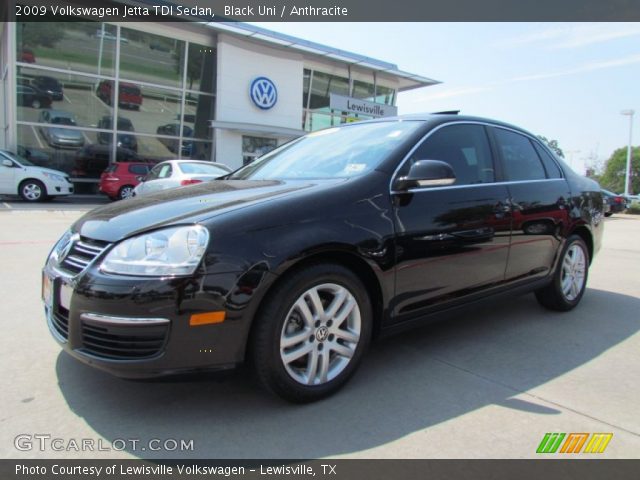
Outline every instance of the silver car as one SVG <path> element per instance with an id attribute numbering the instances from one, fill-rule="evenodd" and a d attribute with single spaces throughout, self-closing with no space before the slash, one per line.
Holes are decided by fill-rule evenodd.
<path id="1" fill-rule="evenodd" d="M 82 132 L 74 129 L 64 128 L 66 126 L 76 126 L 77 122 L 74 114 L 66 111 L 58 110 L 44 110 L 40 113 L 39 122 L 52 125 L 47 127 L 41 127 L 40 132 L 50 146 L 57 147 L 65 147 L 78 148 L 83 146 L 85 142 L 85 138 Z"/>
<path id="2" fill-rule="evenodd" d="M 223 164 L 205 161 L 185 160 L 168 160 L 160 163 L 156 165 L 134 190 L 134 195 L 138 196 L 153 192 L 213 180 L 231 172 L 230 168 Z"/>

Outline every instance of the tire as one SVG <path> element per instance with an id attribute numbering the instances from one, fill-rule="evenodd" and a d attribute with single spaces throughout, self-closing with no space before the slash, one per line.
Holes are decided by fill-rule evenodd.
<path id="1" fill-rule="evenodd" d="M 118 196 L 117 198 L 118 200 L 122 200 L 133 197 L 133 193 L 134 187 L 131 185 L 125 185 L 120 188 L 118 192 Z"/>
<path id="2" fill-rule="evenodd" d="M 344 385 L 357 369 L 371 339 L 372 325 L 372 311 L 370 299 L 363 284 L 352 271 L 336 264 L 311 264 L 287 276 L 269 295 L 256 318 L 250 341 L 250 359 L 259 381 L 265 388 L 291 402 L 300 403 L 312 402 L 333 394 Z"/>
<path id="3" fill-rule="evenodd" d="M 611 217 L 613 214 L 613 212 L 608 212 L 603 215 L 606 217 Z"/>
<path id="4" fill-rule="evenodd" d="M 568 238 L 563 249 L 551 283 L 547 286 L 535 292 L 536 297 L 540 304 L 551 310 L 560 311 L 568 311 L 576 307 L 584 294 L 588 277 L 589 261 L 589 251 L 584 241 L 579 235 L 573 235 Z"/>
<path id="5" fill-rule="evenodd" d="M 35 109 L 40 109 L 42 105 L 40 101 L 36 98 L 34 98 L 31 103 L 31 107 Z"/>
<path id="6" fill-rule="evenodd" d="M 47 193 L 46 188 L 43 183 L 37 180 L 25 180 L 20 184 L 18 192 L 22 199 L 28 202 L 38 202 L 45 201 L 47 197 Z"/>

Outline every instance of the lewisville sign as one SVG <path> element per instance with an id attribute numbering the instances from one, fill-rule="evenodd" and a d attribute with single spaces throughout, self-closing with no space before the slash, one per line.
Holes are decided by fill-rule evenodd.
<path id="1" fill-rule="evenodd" d="M 397 107 L 368 101 L 331 93 L 330 96 L 330 108 L 336 110 L 345 111 L 376 117 L 397 116 Z"/>

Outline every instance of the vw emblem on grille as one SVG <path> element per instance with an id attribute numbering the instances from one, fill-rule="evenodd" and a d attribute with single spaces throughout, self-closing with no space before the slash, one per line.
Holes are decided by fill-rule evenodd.
<path id="1" fill-rule="evenodd" d="M 80 235 L 76 233 L 70 237 L 68 241 L 62 248 L 58 257 L 58 261 L 60 262 L 65 259 L 70 252 L 74 244 L 79 240 L 80 236 Z"/>
<path id="2" fill-rule="evenodd" d="M 276 86 L 271 80 L 265 77 L 258 77 L 252 81 L 250 88 L 250 96 L 254 104 L 260 109 L 267 110 L 271 108 L 276 104 L 278 95 Z"/>
<path id="3" fill-rule="evenodd" d="M 326 326 L 322 326 L 317 329 L 315 334 L 317 341 L 322 342 L 327 339 L 327 338 L 329 334 L 328 328 Z"/>

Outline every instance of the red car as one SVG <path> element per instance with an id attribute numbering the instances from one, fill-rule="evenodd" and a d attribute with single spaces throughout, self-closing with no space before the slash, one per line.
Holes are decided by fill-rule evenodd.
<path id="1" fill-rule="evenodd" d="M 118 102 L 120 107 L 125 107 L 136 110 L 139 110 L 142 103 L 142 97 L 141 90 L 138 86 L 131 83 L 124 82 L 120 82 L 119 87 L 119 93 Z M 104 80 L 99 83 L 95 94 L 104 102 L 108 105 L 112 105 L 113 101 L 113 81 L 108 80 Z"/>
<path id="2" fill-rule="evenodd" d="M 120 200 L 132 197 L 134 187 L 141 183 L 137 178 L 146 176 L 149 170 L 155 165 L 151 163 L 137 162 L 117 162 L 110 165 L 101 175 L 99 187 L 100 192 L 104 193 L 112 200 Z"/>

